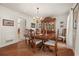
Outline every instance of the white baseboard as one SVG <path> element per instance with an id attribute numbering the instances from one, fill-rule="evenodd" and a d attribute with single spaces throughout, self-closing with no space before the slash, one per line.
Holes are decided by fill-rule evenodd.
<path id="1" fill-rule="evenodd" d="M 1 45 L 0 48 L 13 44 L 14 44 L 20 41 L 25 40 L 23 39 L 21 40 L 16 40 L 15 42 L 15 40 L 11 42 L 7 43 Z"/>
<path id="2" fill-rule="evenodd" d="M 79 52 L 75 51 L 75 56 L 79 56 Z"/>

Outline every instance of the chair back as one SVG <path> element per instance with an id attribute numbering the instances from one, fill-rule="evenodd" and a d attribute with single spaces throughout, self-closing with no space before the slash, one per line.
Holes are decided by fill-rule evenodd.
<path id="1" fill-rule="evenodd" d="M 66 36 L 66 29 L 63 29 L 62 32 L 62 36 Z"/>
<path id="2" fill-rule="evenodd" d="M 24 34 L 25 37 L 28 37 L 29 35 L 29 30 L 27 29 L 25 29 Z"/>
<path id="3" fill-rule="evenodd" d="M 59 30 L 58 28 L 56 38 L 55 49 L 56 56 L 57 56 L 58 48 L 57 49 L 58 38 L 59 34 Z"/>

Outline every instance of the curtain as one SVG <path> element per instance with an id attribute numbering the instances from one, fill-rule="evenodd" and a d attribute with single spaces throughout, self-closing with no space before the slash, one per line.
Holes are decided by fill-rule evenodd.
<path id="1" fill-rule="evenodd" d="M 68 14 L 67 24 L 67 28 L 66 39 L 66 43 L 68 48 L 73 48 L 73 10 L 71 8 L 69 15 Z"/>

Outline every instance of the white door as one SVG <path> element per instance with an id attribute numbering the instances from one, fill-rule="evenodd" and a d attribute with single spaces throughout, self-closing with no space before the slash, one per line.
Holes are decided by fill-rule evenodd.
<path id="1" fill-rule="evenodd" d="M 24 40 L 24 36 L 25 24 L 25 19 L 21 18 L 19 18 L 18 21 L 17 31 L 17 33 L 19 29 L 18 40 L 22 41 L 20 40 Z"/>

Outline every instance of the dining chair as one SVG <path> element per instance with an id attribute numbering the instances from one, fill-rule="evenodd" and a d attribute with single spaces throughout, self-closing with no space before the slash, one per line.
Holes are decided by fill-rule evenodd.
<path id="1" fill-rule="evenodd" d="M 60 35 L 58 35 L 58 39 L 63 41 L 64 43 L 66 40 L 66 29 L 62 29 L 62 34 Z"/>
<path id="2" fill-rule="evenodd" d="M 49 51 L 50 49 L 51 51 L 50 47 L 55 47 L 56 43 L 56 41 L 48 39 L 49 40 L 44 43 L 45 47 L 47 47 L 48 47 Z M 53 51 L 56 49 L 51 50 Z M 46 49 L 47 48 L 45 48 L 45 49 Z"/>
<path id="3" fill-rule="evenodd" d="M 36 31 L 34 31 L 33 36 L 34 34 L 32 41 L 33 39 L 33 46 L 35 50 L 35 53 L 37 49 L 42 42 L 42 40 L 38 38 L 35 37 L 40 34 L 36 34 Z"/>
<path id="4" fill-rule="evenodd" d="M 49 51 L 55 52 L 55 53 L 57 57 L 57 43 L 58 39 L 57 41 L 58 37 L 58 35 L 59 34 L 55 35 L 55 38 L 51 39 L 49 39 L 45 42 L 44 43 L 45 47 L 47 47 Z M 58 33 L 58 30 L 57 32 Z"/>
<path id="5" fill-rule="evenodd" d="M 26 44 L 29 45 L 30 40 L 30 36 L 29 29 L 25 29 L 24 35 Z"/>

